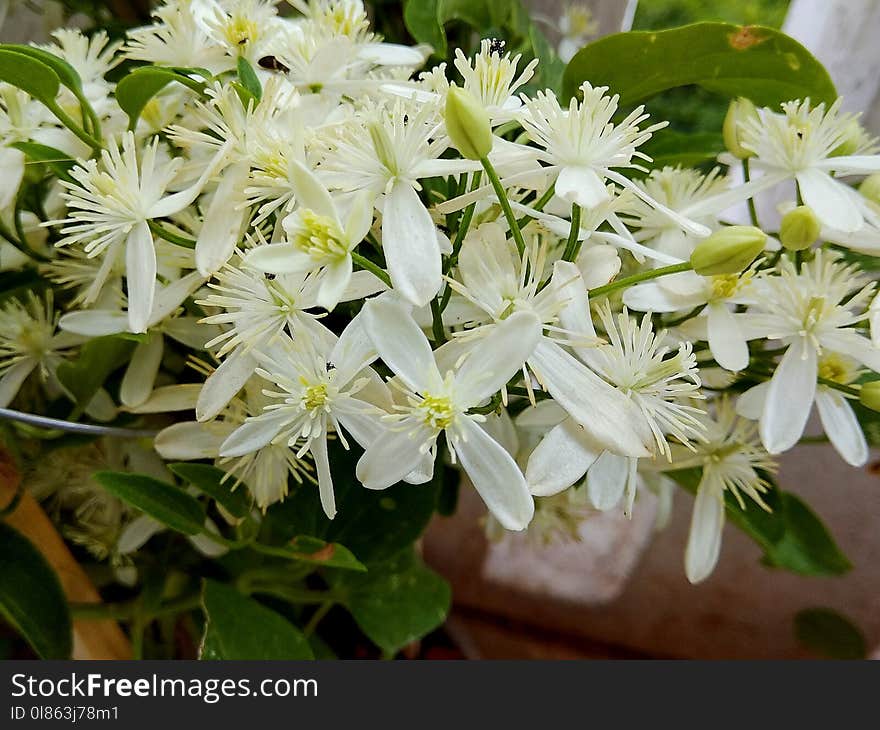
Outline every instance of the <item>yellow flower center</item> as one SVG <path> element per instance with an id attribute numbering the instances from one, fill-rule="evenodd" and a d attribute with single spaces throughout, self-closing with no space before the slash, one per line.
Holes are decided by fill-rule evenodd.
<path id="1" fill-rule="evenodd" d="M 838 355 L 834 354 L 829 354 L 821 359 L 818 366 L 818 375 L 820 379 L 845 384 L 851 382 L 852 378 L 852 374 L 851 369 L 846 361 Z"/>
<path id="2" fill-rule="evenodd" d="M 747 285 L 753 276 L 752 271 L 747 271 L 740 274 L 724 274 L 716 275 L 711 277 L 711 285 L 712 289 L 711 296 L 712 299 L 727 299 L 735 295 L 746 285 Z"/>
<path id="3" fill-rule="evenodd" d="M 311 210 L 303 210 L 300 215 L 301 228 L 292 234 L 292 242 L 294 246 L 308 253 L 314 260 L 339 259 L 344 258 L 348 253 L 348 248 L 344 240 L 344 235 L 337 224 L 332 218 L 318 214 Z"/>
<path id="4" fill-rule="evenodd" d="M 302 398 L 302 402 L 305 408 L 309 410 L 316 410 L 324 407 L 327 401 L 327 385 L 324 383 L 308 386 L 304 392 Z"/>
<path id="5" fill-rule="evenodd" d="M 245 16 L 234 16 L 229 18 L 223 30 L 223 34 L 230 45 L 238 47 L 244 47 L 258 38 L 259 32 L 257 24 L 255 21 Z"/>
<path id="6" fill-rule="evenodd" d="M 427 393 L 418 407 L 421 412 L 424 423 L 432 428 L 441 430 L 449 427 L 453 422 L 456 414 L 453 406 L 449 398 L 445 396 L 433 396 Z"/>

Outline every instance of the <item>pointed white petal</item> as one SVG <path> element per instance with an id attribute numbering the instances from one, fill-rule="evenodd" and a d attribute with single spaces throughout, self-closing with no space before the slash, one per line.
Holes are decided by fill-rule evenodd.
<path id="1" fill-rule="evenodd" d="M 536 496 L 550 496 L 556 494 L 573 485 L 585 475 L 604 449 L 590 440 L 583 428 L 570 418 L 550 430 L 530 455 L 526 470 L 526 479 L 532 494 Z"/>
<path id="2" fill-rule="evenodd" d="M 508 530 L 522 530 L 526 528 L 534 515 L 534 501 L 528 489 L 525 478 L 511 455 L 470 418 L 464 417 L 450 435 L 450 442 L 464 470 L 494 517 Z"/>
<path id="3" fill-rule="evenodd" d="M 584 247 L 577 259 L 577 265 L 582 274 L 585 286 L 590 289 L 608 284 L 619 274 L 622 263 L 615 247 L 607 244 L 595 244 Z"/>
<path id="4" fill-rule="evenodd" d="M 257 451 L 270 443 L 289 422 L 291 413 L 285 409 L 266 411 L 258 416 L 249 418 L 224 441 L 220 448 L 220 457 L 237 457 Z"/>
<path id="5" fill-rule="evenodd" d="M 0 210 L 7 210 L 16 198 L 25 170 L 25 154 L 16 148 L 0 146 L 0 169 L 4 170 L 0 181 Z"/>
<path id="6" fill-rule="evenodd" d="M 142 514 L 125 526 L 119 535 L 116 546 L 117 552 L 121 555 L 127 555 L 139 550 L 153 535 L 163 532 L 166 528 L 162 523 L 146 514 Z"/>
<path id="7" fill-rule="evenodd" d="M 64 314 L 59 321 L 59 327 L 65 331 L 90 337 L 97 337 L 125 332 L 128 328 L 128 317 L 126 313 L 115 310 L 83 310 Z"/>
<path id="8" fill-rule="evenodd" d="M 356 476 L 366 488 L 377 490 L 385 489 L 400 481 L 419 466 L 423 458 L 423 447 L 434 439 L 432 434 L 425 429 L 409 430 L 387 430 L 376 439 L 367 449 L 356 466 Z"/>
<path id="9" fill-rule="evenodd" d="M 195 258 L 197 269 L 203 276 L 208 277 L 222 267 L 231 257 L 240 238 L 247 208 L 240 207 L 241 189 L 247 178 L 249 170 L 248 162 L 240 162 L 226 170 L 217 189 L 214 193 L 196 242 L 195 251 Z"/>
<path id="10" fill-rule="evenodd" d="M 256 362 L 252 355 L 239 349 L 232 352 L 205 381 L 196 406 L 196 414 L 199 421 L 209 420 L 217 416 L 243 386 L 251 376 L 256 368 Z"/>
<path id="11" fill-rule="evenodd" d="M 390 192 L 385 199 L 382 222 L 382 244 L 386 259 L 388 271 L 395 291 L 407 300 L 417 306 L 425 306 L 436 294 L 442 285 L 441 255 L 435 227 L 430 215 L 414 190 L 408 183 L 400 182 L 394 184 Z"/>
<path id="12" fill-rule="evenodd" d="M 749 354 L 748 347 L 737 322 L 724 302 L 713 302 L 708 305 L 707 309 L 708 321 L 707 320 L 709 346 L 713 356 L 720 366 L 730 371 L 737 372 L 747 367 L 749 360 Z"/>
<path id="13" fill-rule="evenodd" d="M 575 203 L 585 208 L 590 209 L 609 200 L 610 196 L 604 181 L 592 167 L 564 167 L 560 172 L 555 185 L 556 195 L 570 203 Z"/>
<path id="14" fill-rule="evenodd" d="M 788 348 L 770 382 L 764 409 L 760 421 L 760 433 L 763 444 L 770 454 L 779 454 L 794 446 L 802 435 L 811 410 L 816 390 L 817 374 L 817 354 L 813 345 L 795 340 Z"/>
<path id="15" fill-rule="evenodd" d="M 359 313 L 350 321 L 341 334 L 329 356 L 329 361 L 336 367 L 336 384 L 341 387 L 348 383 L 359 373 L 377 358 L 378 352 L 364 325 L 364 316 Z"/>
<path id="16" fill-rule="evenodd" d="M 159 334 L 154 332 L 146 343 L 139 343 L 135 349 L 122 380 L 120 391 L 120 399 L 124 405 L 130 408 L 141 404 L 147 400 L 152 391 L 162 358 L 164 350 L 164 338 Z"/>
<path id="17" fill-rule="evenodd" d="M 761 418 L 769 390 L 769 382 L 763 382 L 743 392 L 738 399 L 736 405 L 736 412 L 744 418 L 757 421 Z"/>
<path id="18" fill-rule="evenodd" d="M 863 219 L 861 212 L 847 192 L 845 184 L 834 180 L 828 173 L 815 169 L 809 169 L 797 174 L 797 182 L 805 204 L 809 206 L 823 225 L 844 232 L 853 232 L 862 227 Z"/>
<path id="19" fill-rule="evenodd" d="M 296 160 L 290 160 L 290 174 L 299 207 L 311 210 L 319 214 L 333 219 L 337 218 L 336 210 L 331 197 L 325 186 L 319 181 L 312 171 Z"/>
<path id="20" fill-rule="evenodd" d="M 152 327 L 157 325 L 181 306 L 187 298 L 191 295 L 204 283 L 205 279 L 199 272 L 193 271 L 159 290 L 155 295 L 154 302 L 150 317 L 149 326 Z"/>
<path id="21" fill-rule="evenodd" d="M 517 312 L 506 319 L 491 327 L 489 334 L 479 340 L 467 355 L 455 376 L 455 385 L 462 403 L 468 406 L 476 405 L 501 389 L 522 367 L 527 358 L 531 355 L 542 334 L 541 321 L 531 312 Z"/>
<path id="22" fill-rule="evenodd" d="M 334 265 L 325 268 L 317 298 L 317 305 L 331 312 L 340 301 L 347 287 L 352 275 L 352 260 L 351 256 L 347 256 Z"/>
<path id="23" fill-rule="evenodd" d="M 336 512 L 336 507 L 334 489 L 329 462 L 326 435 L 321 435 L 311 441 L 310 450 L 314 459 L 318 478 L 319 497 L 324 511 L 328 519 L 334 519 Z"/>
<path id="24" fill-rule="evenodd" d="M 219 454 L 220 446 L 234 429 L 234 425 L 217 422 L 209 423 L 187 422 L 181 422 L 172 425 L 162 430 L 154 439 L 154 447 L 161 457 L 167 460 L 185 460 L 211 458 L 216 458 Z"/>
<path id="25" fill-rule="evenodd" d="M 818 387 L 816 394 L 816 405 L 825 432 L 839 454 L 850 465 L 856 467 L 864 466 L 868 459 L 868 448 L 864 434 L 852 408 L 842 394 L 827 387 Z"/>
<path id="26" fill-rule="evenodd" d="M 629 458 L 604 451 L 590 468 L 587 474 L 586 488 L 590 502 L 597 509 L 601 511 L 611 510 L 619 504 L 626 488 L 629 471 Z"/>
<path id="27" fill-rule="evenodd" d="M 198 396 L 202 388 L 201 384 L 186 384 L 165 386 L 155 389 L 146 400 L 134 408 L 126 409 L 133 413 L 156 413 L 173 412 L 187 410 L 194 410 Z"/>
<path id="28" fill-rule="evenodd" d="M 704 475 L 697 492 L 694 505 L 685 555 L 685 569 L 688 580 L 695 584 L 705 580 L 713 571 L 719 558 L 725 517 L 723 494 L 716 482 L 708 475 Z"/>
<path id="29" fill-rule="evenodd" d="M 369 301 L 362 307 L 363 324 L 384 363 L 400 377 L 412 391 L 421 392 L 437 383 L 440 379 L 432 350 L 424 334 L 415 322 L 406 306 L 389 298 L 380 297 Z"/>
<path id="30" fill-rule="evenodd" d="M 246 265 L 262 272 L 278 274 L 306 272 L 317 268 L 315 260 L 307 253 L 298 249 L 289 243 L 275 243 L 255 247 L 247 253 L 244 260 Z"/>
<path id="31" fill-rule="evenodd" d="M 681 311 L 694 308 L 705 301 L 704 297 L 689 297 L 677 295 L 656 281 L 649 281 L 630 287 L 624 292 L 623 299 L 625 305 L 631 309 L 643 312 L 653 312 L 660 313 Z"/>
<path id="32" fill-rule="evenodd" d="M 32 358 L 27 358 L 18 362 L 6 370 L 0 378 L 0 408 L 7 407 L 31 372 L 35 369 L 38 363 L 36 359 Z"/>
<path id="33" fill-rule="evenodd" d="M 141 333 L 146 331 L 153 305 L 156 283 L 157 261 L 152 235 L 146 222 L 140 222 L 133 228 L 126 241 L 126 277 L 127 285 L 129 330 L 135 333 Z"/>

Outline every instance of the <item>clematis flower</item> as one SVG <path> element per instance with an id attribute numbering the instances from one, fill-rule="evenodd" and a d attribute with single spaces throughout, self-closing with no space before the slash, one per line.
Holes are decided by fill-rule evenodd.
<path id="1" fill-rule="evenodd" d="M 521 530 L 528 526 L 534 511 L 534 504 L 521 471 L 511 455 L 479 425 L 486 417 L 468 411 L 483 404 L 517 372 L 534 349 L 540 334 L 540 322 L 533 313 L 515 312 L 466 353 L 459 365 L 442 375 L 428 341 L 404 304 L 381 297 L 364 304 L 364 327 L 383 361 L 398 377 L 406 399 L 387 420 L 387 430 L 370 445 L 358 463 L 356 471 L 359 480 L 369 489 L 384 489 L 399 481 L 418 467 L 423 455 L 434 449 L 440 432 L 445 432 L 451 453 L 462 466 L 493 515 L 506 529 Z"/>

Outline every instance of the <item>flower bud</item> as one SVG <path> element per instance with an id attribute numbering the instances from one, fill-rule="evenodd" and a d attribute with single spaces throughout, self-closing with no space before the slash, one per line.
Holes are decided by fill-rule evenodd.
<path id="1" fill-rule="evenodd" d="M 859 191 L 863 197 L 876 204 L 880 205 L 880 173 L 876 173 L 866 178 L 859 186 Z"/>
<path id="2" fill-rule="evenodd" d="M 447 94 L 445 112 L 445 119 L 447 132 L 453 144 L 466 159 L 479 160 L 486 157 L 491 151 L 493 144 L 492 132 L 488 115 L 476 99 L 467 92 L 455 86 L 451 86 Z"/>
<path id="3" fill-rule="evenodd" d="M 750 117 L 757 116 L 757 111 L 754 105 L 750 100 L 740 97 L 731 102 L 724 120 L 722 129 L 725 146 L 737 159 L 745 159 L 751 157 L 754 153 L 741 145 L 741 136 L 740 124 Z"/>
<path id="4" fill-rule="evenodd" d="M 880 380 L 875 380 L 862 384 L 860 390 L 859 399 L 862 405 L 874 411 L 880 412 Z"/>
<path id="5" fill-rule="evenodd" d="M 869 138 L 864 129 L 856 118 L 852 118 L 846 124 L 843 130 L 840 144 L 828 154 L 831 157 L 846 156 L 855 154 L 869 142 Z"/>
<path id="6" fill-rule="evenodd" d="M 819 238 L 821 226 L 812 209 L 803 205 L 795 208 L 784 215 L 780 224 L 779 237 L 780 241 L 785 248 L 792 251 L 799 251 L 809 248 Z"/>
<path id="7" fill-rule="evenodd" d="M 710 276 L 739 273 L 746 269 L 764 249 L 767 235 L 756 227 L 735 225 L 724 227 L 707 238 L 697 245 L 690 258 L 690 262 L 695 272 L 701 275 Z"/>

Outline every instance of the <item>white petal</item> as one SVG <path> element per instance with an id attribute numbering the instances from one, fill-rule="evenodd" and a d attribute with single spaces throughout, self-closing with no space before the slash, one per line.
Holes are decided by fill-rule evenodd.
<path id="1" fill-rule="evenodd" d="M 22 385 L 29 375 L 36 367 L 38 363 L 36 359 L 32 358 L 27 358 L 18 362 L 14 365 L 6 370 L 0 378 L 0 408 L 6 408 L 13 399 Z"/>
<path id="2" fill-rule="evenodd" d="M 196 183 L 186 189 L 164 197 L 149 210 L 147 218 L 161 218 L 173 215 L 181 211 L 191 205 L 201 193 L 207 183 L 226 162 L 226 158 L 235 140 L 231 138 L 221 147 L 203 171 Z"/>
<path id="3" fill-rule="evenodd" d="M 340 301 L 345 302 L 363 299 L 388 290 L 388 286 L 380 279 L 371 272 L 364 270 L 359 270 L 353 272 Z"/>
<path id="4" fill-rule="evenodd" d="M 126 273 L 128 304 L 128 319 L 130 331 L 137 333 L 146 332 L 153 304 L 156 283 L 157 261 L 152 235 L 146 222 L 140 222 L 131 230 L 126 242 Z"/>
<path id="5" fill-rule="evenodd" d="M 760 433 L 763 444 L 770 454 L 780 454 L 795 445 L 802 435 L 811 410 L 816 390 L 817 368 L 817 354 L 815 348 L 810 344 L 796 340 L 788 348 L 771 380 L 760 422 Z"/>
<path id="6" fill-rule="evenodd" d="M 831 157 L 822 161 L 816 166 L 826 170 L 833 170 L 841 174 L 859 174 L 880 172 L 880 155 L 845 155 L 847 156 Z"/>
<path id="7" fill-rule="evenodd" d="M 296 160 L 290 160 L 290 174 L 299 207 L 312 210 L 320 215 L 326 216 L 335 220 L 337 216 L 335 207 L 332 199 L 326 188 L 309 169 Z"/>
<path id="8" fill-rule="evenodd" d="M 581 272 L 584 279 L 585 286 L 589 289 L 595 288 L 609 283 L 619 274 L 622 263 L 615 247 L 605 244 L 595 244 L 583 248 L 577 259 L 577 265 Z"/>
<path id="9" fill-rule="evenodd" d="M 317 305 L 331 312 L 340 301 L 347 287 L 352 275 L 352 259 L 349 255 L 339 262 L 325 268 L 317 298 Z"/>
<path id="10" fill-rule="evenodd" d="M 341 387 L 348 383 L 360 372 L 377 358 L 378 352 L 364 325 L 364 316 L 359 313 L 350 321 L 341 334 L 329 356 L 329 360 L 336 368 L 336 384 Z"/>
<path id="11" fill-rule="evenodd" d="M 187 298 L 191 295 L 204 283 L 205 279 L 199 272 L 193 271 L 159 290 L 156 294 L 152 311 L 150 317 L 149 326 L 154 327 L 180 307 Z"/>
<path id="12" fill-rule="evenodd" d="M 317 268 L 315 260 L 307 253 L 288 243 L 277 243 L 258 246 L 250 250 L 245 257 L 245 263 L 249 266 L 262 272 L 278 274 L 305 272 Z"/>
<path id="13" fill-rule="evenodd" d="M 529 361 L 530 367 L 550 394 L 587 432 L 596 441 L 616 453 L 636 457 L 649 456 L 651 452 L 647 446 L 651 441 L 651 436 L 643 426 L 643 419 L 631 402 L 619 391 L 607 383 L 552 341 L 542 337 Z"/>
<path id="14" fill-rule="evenodd" d="M 162 523 L 146 514 L 142 514 L 129 523 L 121 532 L 117 540 L 116 549 L 120 555 L 128 555 L 138 550 L 154 535 L 164 531 L 165 527 Z"/>
<path id="15" fill-rule="evenodd" d="M 842 394 L 827 387 L 819 387 L 816 393 L 816 403 L 820 418 L 825 432 L 839 454 L 850 466 L 861 467 L 867 462 L 869 454 L 865 436 L 852 408 Z"/>
<path id="16" fill-rule="evenodd" d="M 611 510 L 619 504 L 626 488 L 629 471 L 629 459 L 609 452 L 605 450 L 588 471 L 587 475 L 586 488 L 590 502 L 597 510 L 604 511 Z"/>
<path id="17" fill-rule="evenodd" d="M 360 459 L 356 467 L 356 476 L 366 488 L 378 490 L 385 489 L 400 481 L 419 466 L 423 457 L 423 447 L 433 440 L 432 434 L 425 429 L 417 430 L 387 430 L 372 443 Z"/>
<path id="18" fill-rule="evenodd" d="M 358 58 L 373 64 L 385 66 L 406 66 L 419 67 L 425 62 L 423 54 L 417 48 L 396 44 L 380 42 L 368 42 L 359 44 L 358 51 Z"/>
<path id="19" fill-rule="evenodd" d="M 560 172 L 555 185 L 556 195 L 570 203 L 576 203 L 582 207 L 590 209 L 609 200 L 610 196 L 604 181 L 595 170 L 589 167 L 564 167 Z"/>
<path id="20" fill-rule="evenodd" d="M 805 204 L 809 206 L 823 225 L 845 232 L 853 232 L 862 227 L 863 217 L 859 209 L 847 193 L 845 184 L 834 180 L 828 173 L 815 169 L 809 169 L 797 174 L 796 178 Z"/>
<path id="21" fill-rule="evenodd" d="M 570 418 L 550 430 L 530 455 L 526 470 L 526 479 L 532 494 L 536 496 L 550 496 L 556 494 L 573 485 L 583 477 L 604 449 L 590 440 L 583 428 Z"/>
<path id="22" fill-rule="evenodd" d="M 202 388 L 202 384 L 185 384 L 165 386 L 155 389 L 146 400 L 135 407 L 128 409 L 133 413 L 157 413 L 172 412 L 195 409 L 197 399 Z"/>
<path id="23" fill-rule="evenodd" d="M 397 182 L 385 199 L 382 222 L 382 243 L 388 270 L 395 291 L 416 306 L 425 306 L 436 294 L 442 285 L 441 255 L 435 227 L 430 215 L 414 190 L 407 182 Z"/>
<path id="24" fill-rule="evenodd" d="M 239 206 L 241 194 L 241 188 L 248 176 L 249 166 L 245 161 L 232 166 L 224 172 L 219 185 L 214 193 L 196 242 L 195 251 L 195 258 L 197 269 L 203 276 L 208 277 L 222 267 L 232 255 L 239 240 L 247 209 Z"/>
<path id="25" fill-rule="evenodd" d="M 250 354 L 239 349 L 232 352 L 206 380 L 199 397 L 196 408 L 197 420 L 202 421 L 210 420 L 218 415 L 221 411 L 244 385 L 251 376 L 256 368 L 256 361 Z"/>
<path id="26" fill-rule="evenodd" d="M 704 302 L 697 298 L 688 298 L 677 295 L 656 281 L 649 281 L 628 288 L 623 295 L 624 304 L 631 309 L 644 312 L 654 312 L 661 313 L 681 311 L 693 308 Z"/>
<path id="27" fill-rule="evenodd" d="M 479 340 L 467 355 L 455 376 L 455 384 L 462 403 L 469 407 L 478 404 L 501 389 L 521 368 L 534 349 L 542 334 L 541 321 L 531 312 L 517 312 L 490 328 L 489 334 Z"/>
<path id="28" fill-rule="evenodd" d="M 124 405 L 130 408 L 141 404 L 147 400 L 152 391 L 164 351 L 163 338 L 159 333 L 153 333 L 147 342 L 138 344 L 133 353 L 123 378 L 120 389 L 120 399 Z"/>
<path id="29" fill-rule="evenodd" d="M 821 336 L 821 344 L 834 352 L 847 355 L 857 360 L 864 365 L 874 371 L 880 373 L 880 348 L 867 338 L 851 330 L 840 329 Z"/>
<path id="30" fill-rule="evenodd" d="M 424 334 L 415 322 L 406 306 L 389 298 L 381 297 L 367 302 L 362 309 L 363 323 L 380 356 L 387 366 L 398 375 L 411 390 L 419 392 L 436 385 L 440 379 L 432 350 Z"/>
<path id="31" fill-rule="evenodd" d="M 209 423 L 187 422 L 180 422 L 172 425 L 162 430 L 154 439 L 154 447 L 161 457 L 167 460 L 185 460 L 211 458 L 216 458 L 219 454 L 220 446 L 234 429 L 234 425 L 216 422 Z"/>
<path id="32" fill-rule="evenodd" d="M 694 505 L 685 555 L 685 569 L 688 580 L 694 584 L 705 580 L 713 571 L 719 559 L 725 515 L 723 493 L 710 476 L 704 475 L 697 492 Z"/>
<path id="33" fill-rule="evenodd" d="M 128 328 L 128 316 L 123 312 L 115 310 L 83 310 L 64 314 L 59 321 L 59 327 L 65 331 L 90 337 L 97 337 L 125 332 Z"/>
<path id="34" fill-rule="evenodd" d="M 257 451 L 270 443 L 290 420 L 290 412 L 286 409 L 278 409 L 276 410 L 266 411 L 258 416 L 249 418 L 224 441 L 220 448 L 220 457 L 237 457 Z"/>
<path id="35" fill-rule="evenodd" d="M 0 146 L 0 170 L 4 171 L 0 179 L 0 210 L 5 210 L 11 206 L 18 192 L 25 170 L 25 154 L 16 148 Z"/>
<path id="36" fill-rule="evenodd" d="M 178 316 L 162 324 L 162 333 L 190 348 L 204 350 L 207 342 L 222 333 L 220 326 L 203 323 L 198 317 Z"/>
<path id="37" fill-rule="evenodd" d="M 336 507 L 333 483 L 329 463 L 326 435 L 323 435 L 312 440 L 310 450 L 314 458 L 318 479 L 319 495 L 323 510 L 328 518 L 332 520 L 336 513 Z"/>
<path id="38" fill-rule="evenodd" d="M 525 478 L 511 455 L 470 418 L 463 417 L 450 435 L 450 441 L 460 463 L 493 516 L 508 530 L 522 530 L 526 528 L 534 515 L 534 501 L 528 489 Z"/>
<path id="39" fill-rule="evenodd" d="M 757 421 L 763 412 L 769 389 L 769 382 L 763 382 L 747 390 L 740 395 L 736 404 L 736 412 L 744 418 Z"/>
<path id="40" fill-rule="evenodd" d="M 736 320 L 724 302 L 713 303 L 709 304 L 707 308 L 708 322 L 707 321 L 709 347 L 716 362 L 722 367 L 730 371 L 736 372 L 742 370 L 748 366 L 749 358 L 748 346 Z"/>

